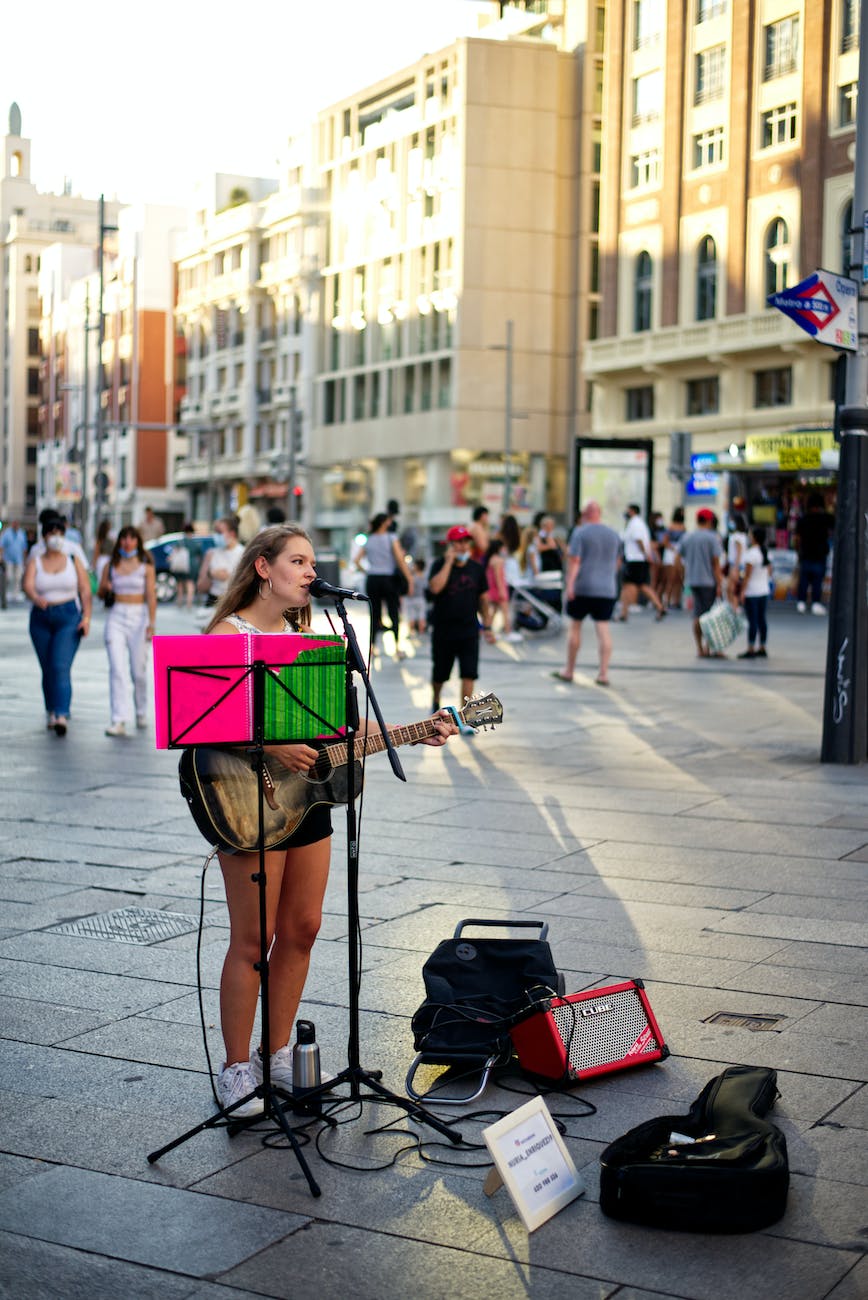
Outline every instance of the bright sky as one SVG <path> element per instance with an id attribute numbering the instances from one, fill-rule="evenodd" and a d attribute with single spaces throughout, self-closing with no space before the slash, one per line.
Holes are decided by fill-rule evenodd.
<path id="1" fill-rule="evenodd" d="M 494 8 L 478 0 L 233 0 L 81 0 L 45 0 L 33 7 L 20 0 L 4 0 L 0 31 L 0 135 L 7 134 L 9 105 L 19 103 L 23 135 L 31 140 L 31 179 L 42 192 L 60 192 L 68 176 L 75 194 L 186 204 L 196 181 L 216 171 L 275 177 L 286 137 L 316 111 L 450 42 L 454 36 L 476 29 L 476 15 Z"/>

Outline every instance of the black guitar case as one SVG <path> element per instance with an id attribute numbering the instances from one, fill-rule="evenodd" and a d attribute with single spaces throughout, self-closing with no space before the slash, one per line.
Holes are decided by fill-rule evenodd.
<path id="1" fill-rule="evenodd" d="M 776 1071 L 766 1068 L 735 1065 L 709 1081 L 685 1115 L 660 1117 L 641 1124 L 610 1144 L 601 1155 L 600 1205 L 609 1217 L 665 1228 L 706 1232 L 744 1232 L 760 1229 L 777 1221 L 785 1211 L 789 1179 L 785 1134 L 764 1118 L 778 1097 Z"/>

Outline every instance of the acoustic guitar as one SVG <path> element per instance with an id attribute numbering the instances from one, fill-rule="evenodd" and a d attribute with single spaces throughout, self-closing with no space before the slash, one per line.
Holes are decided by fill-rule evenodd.
<path id="1" fill-rule="evenodd" d="M 181 788 L 197 826 L 207 840 L 227 852 L 253 852 L 259 847 L 259 805 L 257 769 L 250 749 L 195 747 L 185 750 L 180 761 Z M 325 742 L 314 765 L 305 773 L 293 772 L 266 754 L 263 777 L 264 841 L 266 849 L 280 845 L 295 831 L 311 808 L 324 804 L 334 806 L 348 801 L 346 762 L 348 742 Z M 453 710 L 459 721 L 477 730 L 501 723 L 504 709 L 492 693 L 469 700 L 462 710 Z M 361 760 L 368 755 L 386 750 L 386 738 L 380 733 L 353 738 L 354 786 L 357 793 L 361 788 Z M 436 734 L 435 717 L 416 723 L 387 730 L 393 746 L 418 743 Z"/>

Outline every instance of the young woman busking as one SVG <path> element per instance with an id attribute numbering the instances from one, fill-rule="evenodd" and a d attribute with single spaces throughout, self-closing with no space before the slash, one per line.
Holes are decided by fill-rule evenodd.
<path id="1" fill-rule="evenodd" d="M 329 872 L 331 823 L 330 808 L 315 806 L 282 845 L 266 852 L 266 912 L 269 951 L 269 1043 L 272 1049 L 270 1075 L 275 1086 L 292 1090 L 290 1035 L 308 973 L 311 951 L 321 923 L 322 904 Z M 211 634 L 306 632 L 310 626 L 309 587 L 316 575 L 313 547 L 307 534 L 297 525 L 287 524 L 263 529 L 248 544 L 205 632 Z M 253 881 L 259 866 L 258 853 L 219 853 L 230 919 L 230 939 L 221 977 L 220 1002 L 225 1061 L 217 1079 L 218 1097 L 225 1108 L 254 1090 L 263 1078 L 261 1053 L 251 1049 L 260 982 L 256 967 L 260 953 L 258 885 Z M 306 773 L 316 761 L 318 751 L 311 743 L 268 745 L 265 751 L 291 772 Z M 422 743 L 439 746 L 458 729 L 446 713 L 435 723 L 436 734 Z M 232 1113 L 239 1118 L 261 1112 L 264 1102 L 255 1096 Z"/>

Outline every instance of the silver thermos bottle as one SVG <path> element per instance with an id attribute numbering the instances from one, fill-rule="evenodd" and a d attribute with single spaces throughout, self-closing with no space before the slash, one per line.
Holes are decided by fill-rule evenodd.
<path id="1" fill-rule="evenodd" d="M 297 1097 L 302 1097 L 311 1090 L 319 1087 L 321 1080 L 319 1045 L 316 1041 L 314 1023 L 300 1019 L 297 1023 L 297 1035 L 292 1054 L 293 1095 Z"/>

